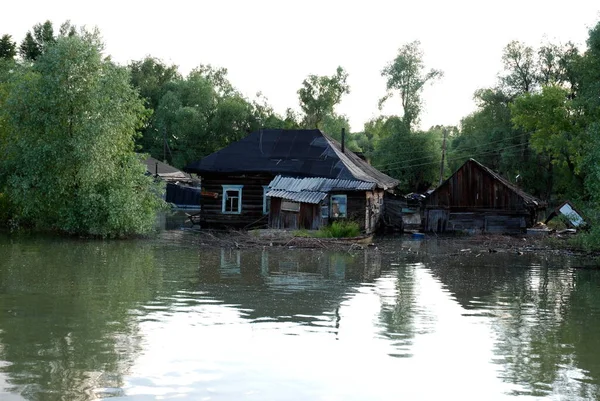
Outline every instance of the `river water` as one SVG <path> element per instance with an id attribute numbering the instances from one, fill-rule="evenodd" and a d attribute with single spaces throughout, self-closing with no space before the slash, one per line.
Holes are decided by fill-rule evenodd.
<path id="1" fill-rule="evenodd" d="M 130 241 L 93 241 L 0 235 L 0 401 L 41 400 L 292 400 L 600 400 L 600 271 L 580 268 L 587 262 L 569 257 L 502 252 L 484 253 L 449 251 L 436 241 L 390 240 L 385 251 L 373 248 L 349 252 L 291 249 L 201 249 L 197 232 L 170 230 L 153 239 Z"/>

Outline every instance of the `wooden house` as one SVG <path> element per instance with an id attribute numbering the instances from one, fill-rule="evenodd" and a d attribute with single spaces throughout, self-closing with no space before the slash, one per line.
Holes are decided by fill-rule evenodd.
<path id="1" fill-rule="evenodd" d="M 186 167 L 184 171 L 200 175 L 203 193 L 213 196 L 202 196 L 200 220 L 202 226 L 232 226 L 244 228 L 269 225 L 278 228 L 300 228 L 315 229 L 334 219 L 355 219 L 364 231 L 371 232 L 377 224 L 384 191 L 394 188 L 398 181 L 380 172 L 339 143 L 318 130 L 299 130 L 265 129 L 250 134 L 246 137 Z M 319 192 L 318 197 L 310 198 L 309 192 Z"/>
<path id="2" fill-rule="evenodd" d="M 543 202 L 524 192 L 500 175 L 471 158 L 461 166 L 457 171 L 430 194 L 425 201 L 424 216 L 424 231 L 433 232 L 464 231 L 473 233 L 484 232 L 507 233 L 523 233 L 537 222 L 538 212 L 544 208 Z"/>

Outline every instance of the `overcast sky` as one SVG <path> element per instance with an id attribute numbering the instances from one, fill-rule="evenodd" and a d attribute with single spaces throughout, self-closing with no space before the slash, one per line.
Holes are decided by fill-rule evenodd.
<path id="1" fill-rule="evenodd" d="M 122 64 L 151 55 L 178 66 L 183 74 L 199 64 L 210 64 L 228 68 L 231 82 L 249 98 L 261 90 L 278 113 L 283 113 L 288 106 L 298 110 L 297 91 L 307 74 L 333 74 L 339 64 L 349 73 L 350 94 L 345 96 L 336 111 L 348 115 L 353 131 L 361 130 L 364 122 L 382 113 L 377 108 L 377 102 L 385 93 L 384 79 L 379 75 L 383 67 L 394 58 L 400 46 L 415 39 L 421 41 L 427 67 L 444 70 L 444 78 L 426 89 L 422 128 L 438 124 L 454 125 L 476 108 L 471 97 L 476 89 L 494 85 L 501 68 L 501 51 L 510 40 L 520 40 L 535 46 L 545 41 L 560 42 L 573 41 L 583 47 L 589 31 L 600 19 L 600 2 L 588 0 L 552 1 L 529 0 L 479 1 L 454 0 L 408 1 L 275 0 L 155 1 L 109 0 L 93 2 L 78 0 L 35 1 L 14 2 L 0 14 L 0 34 L 9 33 L 18 43 L 35 23 L 51 20 L 56 28 L 67 19 L 76 25 L 98 26 L 106 43 L 106 53 Z M 393 98 L 383 110 L 385 114 L 400 113 L 399 100 Z"/>

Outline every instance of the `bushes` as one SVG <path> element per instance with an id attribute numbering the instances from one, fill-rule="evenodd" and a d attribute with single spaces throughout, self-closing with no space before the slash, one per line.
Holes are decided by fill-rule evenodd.
<path id="1" fill-rule="evenodd" d="M 321 238 L 336 238 L 355 237 L 359 235 L 360 231 L 359 224 L 354 221 L 347 221 L 342 220 L 338 221 L 335 221 L 330 225 L 322 227 L 316 232 L 315 236 Z"/>
<path id="2" fill-rule="evenodd" d="M 12 206 L 9 201 L 8 197 L 4 194 L 0 192 L 0 227 L 7 225 L 8 225 L 8 223 L 12 217 Z"/>

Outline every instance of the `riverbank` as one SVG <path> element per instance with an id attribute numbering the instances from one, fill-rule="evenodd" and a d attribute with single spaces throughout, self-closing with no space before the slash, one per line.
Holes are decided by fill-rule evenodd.
<path id="1" fill-rule="evenodd" d="M 428 234 L 414 238 L 412 234 L 371 236 L 365 236 L 350 238 L 321 238 L 309 237 L 302 231 L 265 229 L 261 230 L 241 231 L 230 230 L 226 231 L 197 230 L 199 247 L 222 247 L 242 249 L 272 247 L 322 249 L 347 251 L 365 249 L 376 249 L 383 252 L 398 252 L 398 240 L 412 242 L 414 250 L 420 248 L 420 243 L 429 243 L 434 242 L 444 249 L 444 254 L 472 254 L 479 255 L 487 253 L 508 252 L 519 254 L 532 253 L 571 255 L 588 255 L 594 257 L 600 257 L 600 252 L 589 252 L 572 244 L 573 234 L 554 234 L 542 236 L 535 235 L 523 236 L 492 234 L 485 234 L 465 236 Z"/>

